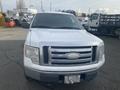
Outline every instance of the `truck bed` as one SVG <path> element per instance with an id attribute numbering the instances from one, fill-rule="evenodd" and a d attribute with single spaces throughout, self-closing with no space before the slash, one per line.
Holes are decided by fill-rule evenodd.
<path id="1" fill-rule="evenodd" d="M 116 27 L 120 27 L 120 14 L 115 15 L 114 13 L 114 15 L 102 14 L 100 16 L 100 21 L 99 22 L 100 26 L 108 26 L 111 27 L 109 26 Z"/>

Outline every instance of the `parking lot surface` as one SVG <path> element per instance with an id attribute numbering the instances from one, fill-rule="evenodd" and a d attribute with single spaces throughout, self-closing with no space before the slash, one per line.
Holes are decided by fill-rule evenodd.
<path id="1" fill-rule="evenodd" d="M 24 76 L 23 61 L 23 47 L 26 36 L 28 31 L 27 29 L 17 28 L 12 28 L 8 29 L 4 28 L 0 28 L 0 90 L 120 90 L 120 40 L 110 37 L 100 37 L 104 40 L 105 44 L 106 62 L 104 66 L 100 69 L 97 77 L 93 81 L 87 82 L 81 82 L 80 84 L 70 85 L 60 85 L 62 84 L 56 85 L 50 85 L 42 84 L 39 82 L 34 80 L 28 81 L 26 80 Z"/>

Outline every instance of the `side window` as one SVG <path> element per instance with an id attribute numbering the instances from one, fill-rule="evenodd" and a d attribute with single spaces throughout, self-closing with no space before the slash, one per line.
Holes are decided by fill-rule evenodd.
<path id="1" fill-rule="evenodd" d="M 74 24 L 76 23 L 74 19 L 75 18 L 70 17 L 71 22 Z"/>
<path id="2" fill-rule="evenodd" d="M 91 14 L 91 20 L 97 20 L 98 19 L 98 15 L 97 14 L 93 14 L 92 16 Z"/>

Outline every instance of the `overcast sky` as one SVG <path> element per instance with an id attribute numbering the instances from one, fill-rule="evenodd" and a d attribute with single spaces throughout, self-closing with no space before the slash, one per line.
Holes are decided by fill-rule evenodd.
<path id="1" fill-rule="evenodd" d="M 67 9 L 80 10 L 84 12 L 87 12 L 90 7 L 92 11 L 93 10 L 100 8 L 105 8 L 116 9 L 120 9 L 120 0 L 51 0 L 52 4 L 52 8 L 55 9 Z M 16 0 L 2 0 L 3 10 L 7 11 L 5 10 L 16 8 Z M 40 4 L 41 0 L 24 0 L 26 4 L 27 7 L 31 5 L 30 4 L 34 5 L 39 11 L 40 9 Z M 43 6 L 45 10 L 49 10 L 50 6 L 50 0 L 43 0 Z"/>

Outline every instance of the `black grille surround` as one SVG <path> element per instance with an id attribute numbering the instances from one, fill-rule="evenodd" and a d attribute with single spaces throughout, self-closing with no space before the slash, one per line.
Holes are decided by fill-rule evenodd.
<path id="1" fill-rule="evenodd" d="M 43 59 L 44 57 L 43 63 L 46 65 L 79 65 L 90 64 L 96 62 L 96 56 L 97 50 L 97 46 L 44 46 L 43 49 Z M 79 53 L 81 56 L 77 59 L 71 60 L 66 57 L 65 58 L 65 54 L 66 54 L 69 53 Z"/>

